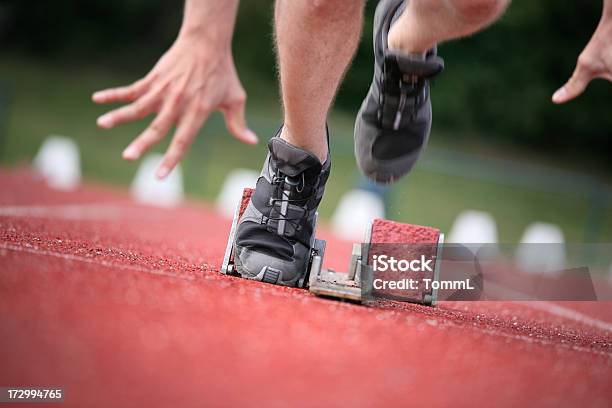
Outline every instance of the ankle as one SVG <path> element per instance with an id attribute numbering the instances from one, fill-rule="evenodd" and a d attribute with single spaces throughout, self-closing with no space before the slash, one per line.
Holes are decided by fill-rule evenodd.
<path id="1" fill-rule="evenodd" d="M 421 30 L 418 19 L 413 19 L 411 13 L 404 13 L 390 28 L 387 39 L 387 45 L 390 50 L 399 52 L 403 54 L 412 55 L 424 55 L 432 48 L 436 45 L 436 41 L 430 36 L 431 30 Z"/>
<path id="2" fill-rule="evenodd" d="M 463 31 L 467 31 L 474 32 L 485 27 L 498 19 L 505 10 L 509 4 L 511 0 L 451 0 L 449 3 L 453 11 L 453 13 L 459 24 L 463 26 Z"/>
<path id="3" fill-rule="evenodd" d="M 388 36 L 388 46 L 390 50 L 395 50 L 407 54 L 424 54 L 438 43 L 470 35 L 482 29 L 499 18 L 508 5 L 510 0 L 447 0 L 441 3 L 428 0 L 411 0 L 402 14 L 391 26 Z"/>
<path id="4" fill-rule="evenodd" d="M 292 145 L 308 151 L 317 157 L 322 164 L 326 162 L 328 154 L 327 133 L 325 127 L 321 130 L 317 131 L 301 132 L 295 132 L 290 127 L 285 124 L 279 137 Z M 296 137 L 300 134 L 307 134 L 307 137 Z"/>

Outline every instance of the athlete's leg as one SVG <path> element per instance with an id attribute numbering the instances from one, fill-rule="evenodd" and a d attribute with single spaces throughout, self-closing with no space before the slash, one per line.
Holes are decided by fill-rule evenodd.
<path id="1" fill-rule="evenodd" d="M 307 271 L 313 243 L 317 208 L 323 196 L 331 166 L 326 137 L 326 118 L 339 83 L 357 46 L 361 25 L 363 0 L 276 0 L 276 30 L 280 77 L 285 122 L 280 137 L 272 137 L 268 144 L 269 152 L 249 203 L 238 224 L 234 246 L 234 259 L 237 271 L 245 278 L 289 286 L 301 285 Z"/>
<path id="2" fill-rule="evenodd" d="M 327 146 L 325 126 L 327 115 L 341 80 L 353 56 L 358 44 L 362 23 L 364 0 L 277 0 L 275 19 L 281 90 L 284 110 L 284 127 L 280 137 L 292 144 L 310 151 L 322 161 L 327 157 Z"/>
<path id="3" fill-rule="evenodd" d="M 438 43 L 470 35 L 484 28 L 498 19 L 505 10 L 511 0 L 409 0 L 405 10 L 389 31 L 388 42 L 389 48 L 411 54 L 424 53 Z"/>

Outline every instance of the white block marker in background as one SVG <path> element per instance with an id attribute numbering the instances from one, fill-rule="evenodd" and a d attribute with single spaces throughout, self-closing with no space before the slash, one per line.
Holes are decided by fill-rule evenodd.
<path id="1" fill-rule="evenodd" d="M 52 135 L 47 138 L 41 146 L 33 162 L 33 166 L 36 172 L 43 176 L 50 187 L 55 189 L 68 191 L 76 189 L 80 183 L 81 179 L 81 167 L 79 150 L 77 144 L 69 138 L 65 137 Z"/>
<path id="2" fill-rule="evenodd" d="M 535 273 L 560 271 L 564 269 L 566 264 L 565 242 L 563 233 L 557 225 L 537 222 L 529 225 L 524 232 L 521 241 L 521 245 L 517 248 L 515 256 L 517 265 L 526 271 Z"/>
<path id="3" fill-rule="evenodd" d="M 385 214 L 385 206 L 383 201 L 380 196 L 371 192 L 357 189 L 349 191 L 343 195 L 332 217 L 332 226 L 334 233 L 345 240 L 354 241 L 359 241 L 364 239 L 364 232 L 371 222 L 377 218 L 384 218 Z"/>
<path id="4" fill-rule="evenodd" d="M 475 210 L 465 210 L 458 215 L 453 224 L 449 233 L 447 242 L 463 245 L 469 249 L 475 254 L 479 253 L 479 256 L 492 257 L 498 255 L 498 235 L 496 223 L 493 217 L 489 213 Z M 483 250 L 487 253 L 478 252 Z"/>
<path id="5" fill-rule="evenodd" d="M 232 218 L 237 206 L 241 200 L 242 195 L 244 188 L 255 188 L 259 173 L 253 170 L 247 169 L 236 169 L 229 173 L 224 182 L 216 201 L 216 209 L 219 214 L 228 218 Z"/>
<path id="6" fill-rule="evenodd" d="M 459 214 L 452 225 L 450 233 L 448 237 L 448 242 L 463 244 L 494 244 L 498 242 L 498 236 L 496 224 L 494 219 L 489 213 L 472 210 L 466 210 Z"/>
<path id="7" fill-rule="evenodd" d="M 132 196 L 137 202 L 150 205 L 162 207 L 170 207 L 178 205 L 183 201 L 184 194 L 182 174 L 180 165 L 177 165 L 171 173 L 164 180 L 160 180 L 154 175 L 163 157 L 161 154 L 149 154 L 142 160 L 131 186 L 131 192 Z"/>

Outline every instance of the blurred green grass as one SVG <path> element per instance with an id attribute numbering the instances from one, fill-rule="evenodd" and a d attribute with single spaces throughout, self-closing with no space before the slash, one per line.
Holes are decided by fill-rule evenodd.
<path id="1" fill-rule="evenodd" d="M 13 101 L 10 107 L 8 126 L 0 127 L 6 129 L 0 155 L 3 166 L 14 166 L 26 163 L 31 159 L 47 135 L 58 134 L 72 137 L 81 147 L 83 172 L 86 180 L 128 186 L 136 171 L 138 165 L 121 160 L 121 151 L 146 125 L 146 121 L 125 125 L 110 131 L 99 130 L 95 124 L 96 117 L 108 110 L 90 102 L 91 92 L 106 87 L 125 84 L 135 79 L 133 74 L 121 73 L 94 66 L 53 66 L 19 56 L 4 56 L 0 69 L 0 82 L 12 89 Z M 471 209 L 489 211 L 497 222 L 500 242 L 517 242 L 528 223 L 538 221 L 555 223 L 561 227 L 568 242 L 584 242 L 589 212 L 589 197 L 579 194 L 559 194 L 487 181 L 470 179 L 455 174 L 435 172 L 418 165 L 411 175 L 398 182 L 389 192 L 390 200 L 388 218 L 406 222 L 434 226 L 448 232 L 453 221 L 462 210 Z M 215 199 L 227 174 L 236 167 L 259 169 L 265 153 L 265 141 L 275 133 L 281 118 L 276 88 L 254 76 L 241 72 L 243 82 L 249 94 L 248 109 L 249 124 L 260 136 L 263 142 L 255 148 L 241 144 L 228 135 L 220 114 L 213 115 L 197 139 L 183 164 L 186 191 L 191 198 L 210 201 Z M 331 141 L 334 164 L 330 181 L 320 212 L 323 219 L 329 219 L 343 193 L 354 187 L 360 180 L 352 152 L 353 115 L 334 111 L 330 117 Z M 434 132 L 429 146 L 454 150 L 471 149 L 459 138 Z M 598 242 L 612 242 L 612 215 L 609 204 L 604 209 L 605 219 L 600 220 Z M 537 159 L 537 154 L 492 147 L 491 155 Z M 162 153 L 167 145 L 168 139 L 154 150 Z M 479 146 L 475 150 L 488 150 Z"/>

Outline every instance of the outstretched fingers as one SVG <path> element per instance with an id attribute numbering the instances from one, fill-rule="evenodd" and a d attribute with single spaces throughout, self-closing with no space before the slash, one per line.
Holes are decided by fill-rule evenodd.
<path id="1" fill-rule="evenodd" d="M 171 143 L 161 162 L 156 174 L 159 179 L 165 178 L 183 158 L 200 129 L 210 114 L 210 110 L 197 109 L 193 106 L 186 110 L 179 122 Z"/>
<path id="2" fill-rule="evenodd" d="M 234 100 L 222 108 L 227 128 L 230 133 L 239 140 L 248 144 L 258 144 L 258 138 L 254 132 L 247 128 L 245 117 L 245 111 L 246 97 L 242 94 Z"/>
<path id="3" fill-rule="evenodd" d="M 575 98 L 584 92 L 589 83 L 594 77 L 594 75 L 592 71 L 584 66 L 581 62 L 579 62 L 572 76 L 565 85 L 555 92 L 552 98 L 553 102 L 557 104 L 561 104 L 569 101 Z"/>
<path id="4" fill-rule="evenodd" d="M 98 118 L 97 123 L 101 128 L 110 129 L 121 124 L 142 119 L 157 110 L 159 106 L 161 98 L 161 91 L 164 89 L 160 86 L 142 96 L 132 103 L 111 111 Z"/>
<path id="5" fill-rule="evenodd" d="M 125 160 L 136 160 L 140 158 L 143 153 L 162 140 L 170 130 L 177 116 L 177 111 L 176 107 L 170 104 L 165 104 L 162 108 L 159 113 L 147 128 L 124 150 L 122 155 Z"/>
<path id="6" fill-rule="evenodd" d="M 144 95 L 150 86 L 150 79 L 146 77 L 135 82 L 131 85 L 107 89 L 95 92 L 92 96 L 92 100 L 96 103 L 102 104 L 124 102 L 132 102 Z"/>

